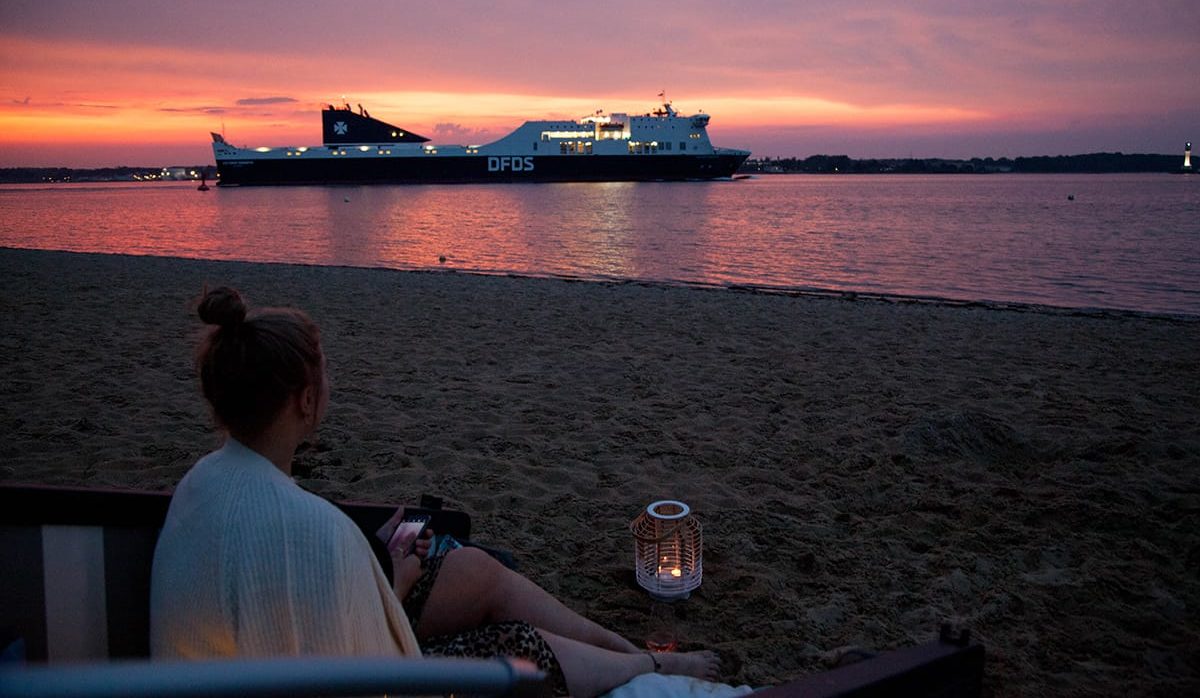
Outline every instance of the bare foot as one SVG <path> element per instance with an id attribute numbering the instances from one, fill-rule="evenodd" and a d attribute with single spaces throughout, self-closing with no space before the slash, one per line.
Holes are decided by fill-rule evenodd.
<path id="1" fill-rule="evenodd" d="M 717 653 L 707 650 L 696 651 L 679 653 L 657 653 L 653 655 L 661 667 L 659 673 L 691 676 L 697 678 L 710 681 L 716 681 L 720 680 L 719 659 Z"/>

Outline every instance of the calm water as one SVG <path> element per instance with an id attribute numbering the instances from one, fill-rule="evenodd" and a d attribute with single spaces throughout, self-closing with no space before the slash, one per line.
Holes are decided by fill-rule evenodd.
<path id="1" fill-rule="evenodd" d="M 767 176 L 730 182 L 255 188 L 214 189 L 201 194 L 193 184 L 12 186 L 0 188 L 0 246 L 409 269 L 442 267 L 476 271 L 835 290 L 1200 315 L 1200 177 L 1171 175 L 997 175 L 993 176 Z"/>

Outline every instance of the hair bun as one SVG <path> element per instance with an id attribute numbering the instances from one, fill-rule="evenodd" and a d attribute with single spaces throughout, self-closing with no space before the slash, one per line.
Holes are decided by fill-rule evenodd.
<path id="1" fill-rule="evenodd" d="M 225 327 L 239 324 L 245 319 L 247 310 L 244 301 L 236 290 L 229 287 L 219 287 L 205 293 L 198 307 L 198 314 L 202 321 L 208 324 Z"/>

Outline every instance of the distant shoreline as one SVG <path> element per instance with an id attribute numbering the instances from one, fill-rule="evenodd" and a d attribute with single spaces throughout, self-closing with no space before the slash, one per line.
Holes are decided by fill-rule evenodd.
<path id="1" fill-rule="evenodd" d="M 1073 155 L 959 159 L 937 158 L 853 158 L 843 155 L 814 155 L 803 158 L 751 158 L 738 170 L 738 174 L 986 174 L 1009 173 L 1176 173 L 1181 171 L 1182 159 L 1179 155 L 1151 154 L 1125 154 L 1117 152 Z M 186 166 L 148 167 L 123 166 L 98 168 L 36 167 L 0 168 L 0 183 L 147 182 L 172 181 L 199 181 L 203 175 L 217 182 L 215 165 L 200 164 Z"/>
<path id="2" fill-rule="evenodd" d="M 214 165 L 190 165 L 186 166 L 151 167 L 135 167 L 125 166 L 98 168 L 34 167 L 0 168 L 0 184 L 30 184 L 94 182 L 152 182 L 175 181 L 199 181 L 204 178 L 216 181 L 216 169 Z"/>
<path id="3" fill-rule="evenodd" d="M 764 158 L 747 160 L 738 173 L 746 174 L 986 174 L 1009 173 L 1065 174 L 1150 173 L 1172 173 L 1181 171 L 1183 159 L 1176 155 L 1150 154 L 1125 154 L 1117 152 L 1071 155 L 1006 158 L 976 158 L 966 159 L 920 158 L 858 159 L 843 155 L 815 155 L 804 158 Z"/>

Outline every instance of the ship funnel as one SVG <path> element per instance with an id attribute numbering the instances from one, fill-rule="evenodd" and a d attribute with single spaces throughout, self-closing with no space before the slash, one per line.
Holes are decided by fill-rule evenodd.
<path id="1" fill-rule="evenodd" d="M 322 110 L 323 142 L 327 145 L 337 145 L 371 143 L 420 143 L 430 141 L 427 138 L 369 116 L 364 109 L 361 113 L 357 113 L 348 108 L 336 108 L 331 105 Z"/>

